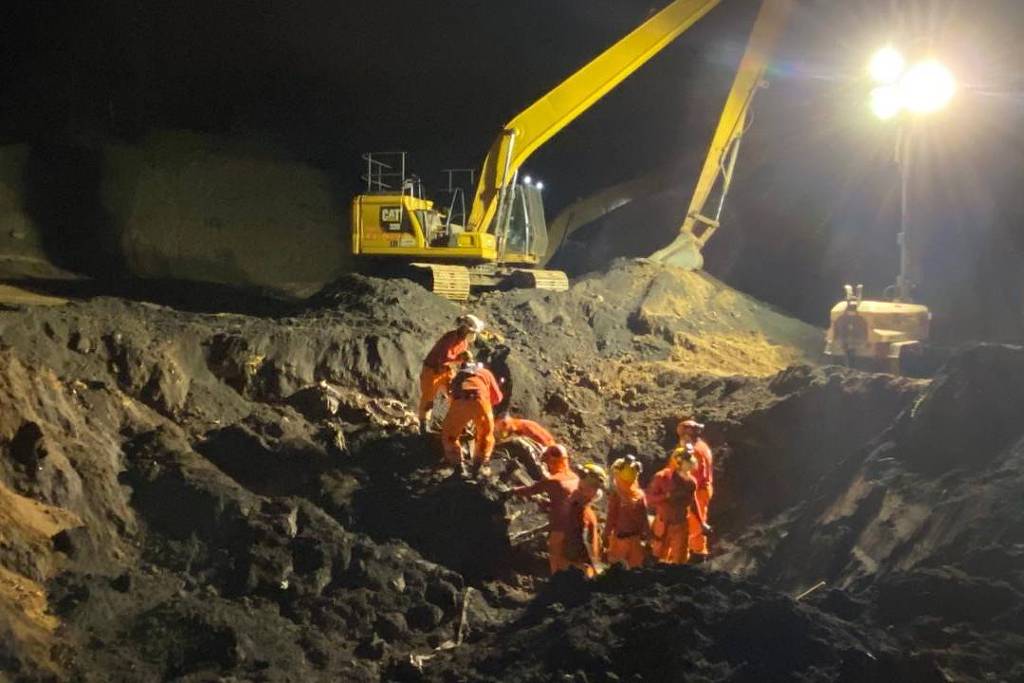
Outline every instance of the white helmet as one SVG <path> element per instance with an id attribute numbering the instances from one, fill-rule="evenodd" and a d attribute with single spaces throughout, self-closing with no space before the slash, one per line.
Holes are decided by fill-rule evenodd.
<path id="1" fill-rule="evenodd" d="M 456 320 L 456 322 L 459 327 L 463 327 L 475 333 L 480 333 L 484 330 L 485 326 L 484 322 L 479 318 L 471 314 L 460 315 Z"/>

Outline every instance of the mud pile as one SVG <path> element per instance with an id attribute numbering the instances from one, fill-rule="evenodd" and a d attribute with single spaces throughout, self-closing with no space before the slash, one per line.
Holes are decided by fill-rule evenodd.
<path id="1" fill-rule="evenodd" d="M 1012 670 L 1020 619 L 1020 449 L 1004 381 L 1020 372 L 1020 351 L 996 346 L 960 355 L 934 383 L 807 366 L 820 349 L 821 333 L 779 314 L 701 274 L 668 270 L 643 262 L 620 262 L 606 275 L 583 280 L 566 293 L 493 292 L 465 307 L 487 319 L 495 336 L 481 342 L 481 355 L 507 344 L 515 385 L 512 407 L 547 424 L 581 457 L 602 461 L 633 451 L 654 471 L 682 413 L 702 416 L 718 449 L 716 568 L 735 575 L 686 568 L 611 575 L 590 585 L 569 577 L 544 585 L 543 517 L 533 505 L 506 501 L 501 492 L 529 472 L 502 454 L 489 481 L 446 479 L 435 470 L 440 444 L 419 436 L 412 407 L 422 354 L 461 309 L 409 283 L 347 276 L 308 302 L 269 315 L 203 314 L 112 298 L 0 310 L 0 488 L 3 541 L 0 552 L 0 668 L 19 680 L 372 680 L 501 678 L 505 669 L 524 680 L 658 678 L 648 664 L 619 664 L 618 647 L 686 641 L 687 671 L 711 680 L 763 680 L 788 677 L 864 679 L 886 669 L 908 680 L 931 680 L 942 670 L 959 679 Z M 821 580 L 829 586 L 799 605 L 786 596 Z M 573 655 L 561 664 L 552 648 L 565 628 Z M 957 596 L 962 590 L 971 600 L 928 601 L 928 595 Z M 957 653 L 942 651 L 943 638 L 957 640 Z"/>
<path id="2" fill-rule="evenodd" d="M 522 617 L 484 639 L 425 667 L 423 681 L 662 681 L 695 680 L 734 681 L 816 680 L 860 681 L 875 680 L 941 680 L 935 664 L 900 649 L 898 643 L 882 629 L 867 629 L 747 581 L 692 567 L 661 567 L 636 571 L 613 570 L 591 583 L 577 573 L 560 576 L 543 591 Z"/>

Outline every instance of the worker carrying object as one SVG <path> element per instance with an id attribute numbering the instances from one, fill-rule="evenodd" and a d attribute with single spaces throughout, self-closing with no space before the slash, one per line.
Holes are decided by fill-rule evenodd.
<path id="1" fill-rule="evenodd" d="M 549 431 L 537 422 L 528 419 L 512 417 L 510 413 L 502 413 L 495 422 L 495 431 L 498 442 L 518 437 L 530 439 L 542 448 L 554 445 L 556 441 Z"/>
<path id="2" fill-rule="evenodd" d="M 602 466 L 592 463 L 586 463 L 583 468 L 576 491 L 571 494 L 568 501 L 569 513 L 569 528 L 566 533 L 565 542 L 565 559 L 569 566 L 579 568 L 587 577 L 596 576 L 598 560 L 601 556 L 601 538 L 597 515 L 590 505 L 600 498 L 604 489 L 607 485 L 607 474 Z"/>
<path id="3" fill-rule="evenodd" d="M 472 362 L 469 352 L 464 352 L 463 361 L 451 382 L 449 389 L 450 406 L 442 425 L 441 437 L 446 461 L 460 470 L 463 466 L 463 450 L 461 441 L 468 427 L 472 426 L 474 442 L 473 455 L 473 468 L 482 474 L 490 473 L 488 466 L 495 444 L 492 406 L 502 401 L 502 393 L 497 381 L 491 372 L 481 364 Z"/>
<path id="4" fill-rule="evenodd" d="M 683 564 L 689 561 L 689 516 L 692 512 L 696 517 L 703 533 L 710 533 L 711 529 L 706 524 L 696 504 L 695 495 L 697 483 L 692 474 L 698 466 L 691 444 L 674 450 L 669 457 L 666 467 L 655 474 L 647 489 L 647 502 L 655 511 L 655 518 L 652 527 L 652 550 L 659 561 L 671 564 Z"/>
<path id="5" fill-rule="evenodd" d="M 418 412 L 421 433 L 426 431 L 435 397 L 439 394 L 445 394 L 457 368 L 461 354 L 469 350 L 470 346 L 485 327 L 484 322 L 475 316 L 466 314 L 456 318 L 456 328 L 444 334 L 433 346 L 424 361 L 420 376 L 420 398 Z"/>
<path id="6" fill-rule="evenodd" d="M 710 447 L 703 438 L 704 424 L 688 418 L 677 425 L 680 446 L 692 445 L 698 468 L 692 473 L 697 485 L 695 494 L 696 506 L 700 514 L 690 514 L 689 525 L 690 538 L 689 547 L 694 561 L 705 561 L 709 554 L 709 542 L 708 535 L 702 531 L 701 520 L 709 524 L 709 504 L 713 494 L 713 455 Z"/>
<path id="7" fill-rule="evenodd" d="M 568 535 L 575 527 L 572 517 L 572 509 L 568 501 L 579 486 L 580 480 L 576 473 L 571 470 L 568 451 L 563 446 L 555 444 L 545 449 L 542 455 L 542 460 L 548 473 L 546 477 L 532 485 L 513 488 L 512 493 L 517 496 L 528 497 L 544 494 L 548 497 L 547 510 L 549 519 L 548 546 L 550 570 L 552 574 L 568 568 L 571 564 L 566 549 Z"/>
<path id="8" fill-rule="evenodd" d="M 606 522 L 604 533 L 606 553 L 609 564 L 621 563 L 631 568 L 640 567 L 644 562 L 646 554 L 644 544 L 649 540 L 650 534 L 648 512 L 645 495 L 638 482 L 639 476 L 642 472 L 642 465 L 632 454 L 614 461 L 611 466 L 613 486 L 609 495 Z"/>

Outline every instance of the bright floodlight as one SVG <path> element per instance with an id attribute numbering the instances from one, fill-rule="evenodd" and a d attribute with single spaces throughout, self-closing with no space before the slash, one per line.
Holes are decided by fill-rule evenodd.
<path id="1" fill-rule="evenodd" d="M 934 60 L 927 60 L 914 65 L 903 78 L 901 84 L 901 90 L 903 94 L 903 106 L 914 113 L 923 114 L 931 113 L 942 109 L 949 103 L 956 91 L 956 84 L 954 76 L 946 67 Z"/>
<path id="2" fill-rule="evenodd" d="M 526 175 L 523 179 L 523 184 L 528 186 L 532 184 L 532 177 L 528 175 Z"/>
<path id="3" fill-rule="evenodd" d="M 891 84 L 896 82 L 904 73 L 906 66 L 905 60 L 901 53 L 891 46 L 887 46 L 875 53 L 869 64 L 869 73 L 874 81 L 884 84 Z"/>
<path id="4" fill-rule="evenodd" d="M 884 85 L 874 88 L 871 92 L 870 106 L 873 112 L 879 119 L 886 120 L 890 119 L 899 114 L 904 105 L 904 101 L 903 94 L 898 86 L 894 85 Z"/>
<path id="5" fill-rule="evenodd" d="M 542 191 L 543 190 L 545 186 L 543 182 L 539 180 L 536 184 L 536 188 L 540 191 Z"/>

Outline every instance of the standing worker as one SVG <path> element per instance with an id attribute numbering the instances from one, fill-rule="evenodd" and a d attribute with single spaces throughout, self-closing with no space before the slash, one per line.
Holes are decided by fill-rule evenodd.
<path id="1" fill-rule="evenodd" d="M 565 551 L 565 558 L 569 566 L 578 568 L 588 577 L 596 576 L 598 560 L 601 556 L 601 538 L 597 516 L 590 504 L 599 499 L 607 483 L 607 474 L 602 466 L 592 463 L 586 463 L 583 468 L 576 491 L 571 494 L 568 501 L 569 511 L 569 527 L 566 534 Z"/>
<path id="2" fill-rule="evenodd" d="M 442 441 L 446 461 L 460 471 L 463 466 L 463 448 L 461 442 L 468 426 L 472 425 L 474 438 L 473 457 L 473 467 L 476 472 L 484 475 L 489 474 L 488 464 L 495 446 L 493 406 L 501 401 L 502 393 L 497 380 L 492 373 L 481 364 L 473 362 L 468 352 L 463 352 L 462 364 L 451 383 L 449 389 L 450 406 L 442 426 Z"/>
<path id="3" fill-rule="evenodd" d="M 551 574 L 566 569 L 570 566 L 566 548 L 567 534 L 572 531 L 572 511 L 568 501 L 579 486 L 580 480 L 570 466 L 568 453 L 564 446 L 557 444 L 546 448 L 542 455 L 542 460 L 548 472 L 547 476 L 532 485 L 513 488 L 512 493 L 517 496 L 528 497 L 543 494 L 548 496 L 548 541 L 549 563 Z"/>
<path id="4" fill-rule="evenodd" d="M 647 490 L 647 502 L 656 510 L 652 531 L 654 538 L 653 548 L 655 557 L 662 562 L 672 564 L 686 564 L 689 560 L 689 516 L 691 512 L 696 515 L 702 531 L 710 532 L 699 512 L 695 499 L 697 484 L 691 473 L 698 467 L 692 445 L 676 448 L 670 456 L 665 468 L 655 474 Z"/>
<path id="5" fill-rule="evenodd" d="M 611 466 L 614 487 L 609 496 L 604 536 L 607 555 L 609 564 L 622 563 L 631 569 L 643 565 L 645 557 L 644 543 L 648 540 L 650 534 L 647 506 L 643 490 L 639 487 L 638 478 L 642 471 L 642 465 L 632 454 L 614 461 Z"/>
<path id="6" fill-rule="evenodd" d="M 467 314 L 456 318 L 456 328 L 444 334 L 433 346 L 424 361 L 420 376 L 420 389 L 421 393 L 418 409 L 421 433 L 426 433 L 434 400 L 439 393 L 446 393 L 459 361 L 460 355 L 469 350 L 470 346 L 485 327 L 483 321 L 476 316 Z"/>
<path id="7" fill-rule="evenodd" d="M 696 507 L 700 513 L 690 515 L 689 528 L 690 535 L 689 546 L 694 561 L 702 562 L 707 560 L 709 553 L 709 536 L 703 531 L 701 521 L 709 524 L 709 504 L 713 494 L 713 458 L 711 448 L 703 438 L 704 425 L 692 419 L 688 419 L 679 423 L 677 430 L 681 446 L 692 445 L 698 468 L 692 473 L 697 485 L 695 495 Z"/>

